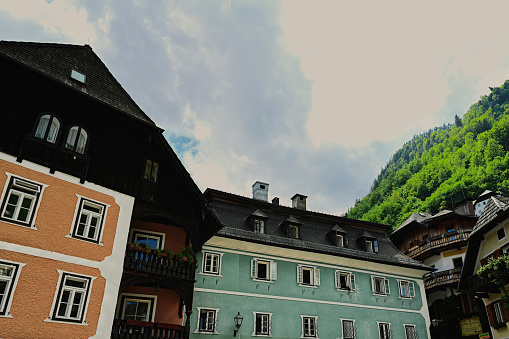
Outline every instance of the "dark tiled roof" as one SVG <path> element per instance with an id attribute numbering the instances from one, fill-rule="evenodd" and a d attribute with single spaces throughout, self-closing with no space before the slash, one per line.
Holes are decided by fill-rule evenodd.
<path id="1" fill-rule="evenodd" d="M 104 64 L 88 45 L 81 46 L 64 44 L 46 43 L 0 41 L 0 53 L 12 59 L 55 80 L 111 106 L 148 124 L 155 126 L 154 122 L 145 114 L 113 76 Z M 86 75 L 86 85 L 70 78 L 71 69 Z"/>
<path id="2" fill-rule="evenodd" d="M 433 216 L 429 213 L 424 213 L 416 212 L 411 215 L 398 227 L 394 230 L 393 234 L 400 231 L 402 229 L 406 226 L 414 222 L 420 223 L 429 218 Z"/>
<path id="3" fill-rule="evenodd" d="M 258 209 L 250 215 L 252 215 L 252 216 L 264 218 L 268 218 L 268 216 Z"/>
<path id="4" fill-rule="evenodd" d="M 348 233 L 345 230 L 338 225 L 337 224 L 328 232 L 333 232 L 331 231 L 342 233 Z"/>
<path id="5" fill-rule="evenodd" d="M 272 204 L 265 202 L 215 190 L 207 189 L 205 196 L 210 201 L 216 215 L 225 227 L 216 234 L 219 236 L 228 237 L 247 241 L 308 251 L 328 254 L 387 264 L 430 270 L 430 267 L 408 257 L 400 252 L 389 239 L 385 233 L 391 226 L 356 220 Z M 269 217 L 265 228 L 266 234 L 254 233 L 246 221 L 246 216 L 250 215 L 255 208 L 259 209 Z M 327 235 L 331 229 L 336 226 L 344 230 L 351 241 L 348 248 L 334 246 Z M 288 238 L 279 225 L 292 217 L 297 218 L 302 225 L 300 229 L 300 239 Z M 379 253 L 366 252 L 358 242 L 353 241 L 368 230 L 370 235 L 378 240 L 379 248 Z"/>
<path id="6" fill-rule="evenodd" d="M 357 238 L 358 239 L 363 238 L 372 239 L 376 239 L 377 237 L 366 231 L 364 231 L 358 235 Z"/>
<path id="7" fill-rule="evenodd" d="M 476 234 L 483 231 L 483 229 L 501 213 L 509 208 L 509 197 L 501 196 L 491 196 L 488 202 L 474 227 L 474 229 L 470 236 L 471 237 Z"/>

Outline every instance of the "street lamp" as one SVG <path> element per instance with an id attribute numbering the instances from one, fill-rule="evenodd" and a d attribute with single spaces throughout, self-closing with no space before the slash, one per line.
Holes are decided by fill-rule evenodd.
<path id="1" fill-rule="evenodd" d="M 240 314 L 240 312 L 238 312 L 238 314 L 234 317 L 234 321 L 236 329 L 235 331 L 234 329 L 234 337 L 236 337 L 236 335 L 240 328 L 242 324 L 243 318 Z"/>

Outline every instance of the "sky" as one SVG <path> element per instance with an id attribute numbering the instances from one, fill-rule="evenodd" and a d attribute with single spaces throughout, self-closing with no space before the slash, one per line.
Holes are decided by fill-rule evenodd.
<path id="1" fill-rule="evenodd" d="M 341 215 L 368 192 L 373 181 L 394 152 L 413 136 L 436 126 L 454 122 L 454 115 L 461 116 L 483 95 L 509 78 L 509 46 L 506 32 L 509 1 L 440 1 L 242 0 L 154 0 L 148 1 L 0 0 L 0 40 L 51 42 L 91 46 L 117 79 L 148 116 L 158 125 L 201 190 L 211 188 L 251 197 L 254 181 L 269 183 L 269 200 L 278 196 L 282 205 L 291 205 L 291 197 L 296 193 L 307 195 L 307 210 Z"/>

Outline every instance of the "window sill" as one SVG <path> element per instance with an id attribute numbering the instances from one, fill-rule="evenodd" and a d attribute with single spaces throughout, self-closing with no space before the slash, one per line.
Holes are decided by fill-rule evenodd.
<path id="1" fill-rule="evenodd" d="M 13 220 L 5 218 L 0 218 L 0 222 L 2 222 L 16 226 L 19 226 L 28 229 L 37 230 L 37 229 L 34 224 L 31 227 L 31 225 L 19 223 Z"/>
<path id="2" fill-rule="evenodd" d="M 258 282 L 273 283 L 275 282 L 272 280 L 266 280 L 262 279 L 252 278 L 253 281 Z"/>
<path id="3" fill-rule="evenodd" d="M 197 334 L 202 334 L 213 335 L 217 335 L 220 334 L 216 331 L 210 332 L 212 331 L 205 331 L 195 330 L 194 333 Z"/>
<path id="4" fill-rule="evenodd" d="M 303 287 L 314 288 L 318 288 L 318 286 L 316 285 L 298 284 L 299 287 Z M 309 338 L 316 338 L 314 337 L 306 337 Z"/>
<path id="5" fill-rule="evenodd" d="M 355 291 L 351 289 L 337 288 L 336 289 L 337 291 L 342 292 L 347 292 L 352 293 Z"/>
<path id="6" fill-rule="evenodd" d="M 498 329 L 500 328 L 507 327 L 507 326 L 506 322 L 501 322 L 493 326 L 494 329 Z"/>
<path id="7" fill-rule="evenodd" d="M 390 295 L 388 294 L 381 294 L 373 292 L 373 296 L 382 297 L 387 297 Z"/>
<path id="8" fill-rule="evenodd" d="M 63 319 L 56 319 L 46 318 L 48 319 L 44 320 L 45 322 L 56 323 L 64 324 L 75 325 L 87 326 L 89 325 L 85 322 L 87 321 L 79 322 L 73 321 L 71 320 L 67 321 Z"/>
<path id="9" fill-rule="evenodd" d="M 413 300 L 413 297 L 404 297 L 400 296 L 397 298 L 405 300 L 409 300 L 409 301 Z"/>
<path id="10" fill-rule="evenodd" d="M 202 275 L 214 277 L 223 277 L 223 276 L 219 274 L 209 273 L 204 272 L 200 272 L 197 274 Z M 205 333 L 203 332 L 198 332 L 201 333 Z"/>
<path id="11" fill-rule="evenodd" d="M 92 240 L 88 240 L 84 238 L 81 238 L 73 236 L 70 234 L 69 234 L 64 237 L 76 240 L 81 241 L 82 241 L 86 243 L 102 246 L 104 246 L 102 242 L 103 241 Z"/>
<path id="12" fill-rule="evenodd" d="M 261 337 L 270 338 L 268 337 L 272 338 L 274 336 L 270 333 L 271 334 L 258 334 L 254 333 L 250 336 L 255 337 Z"/>
<path id="13" fill-rule="evenodd" d="M 9 313 L 5 314 L 4 315 L 0 314 L 0 318 L 13 318 L 13 316 Z"/>

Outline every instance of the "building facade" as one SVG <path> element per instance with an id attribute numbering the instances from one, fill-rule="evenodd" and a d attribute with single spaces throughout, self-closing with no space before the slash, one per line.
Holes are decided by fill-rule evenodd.
<path id="1" fill-rule="evenodd" d="M 0 41 L 0 69 L 5 80 L 2 86 L 2 121 L 0 131 L 0 337 L 5 338 L 127 338 L 141 334 L 148 338 L 188 338 L 195 271 L 194 254 L 221 226 L 200 192 L 162 135 L 162 131 L 135 103 L 89 46 Z"/>
<path id="2" fill-rule="evenodd" d="M 193 304 L 195 308 L 191 321 L 191 338 L 203 338 L 210 333 L 225 339 L 235 335 L 243 337 L 304 338 L 429 338 L 429 319 L 422 278 L 431 268 L 407 257 L 399 252 L 385 234 L 389 226 L 343 218 L 306 210 L 306 196 L 297 194 L 292 198 L 292 207 L 280 206 L 278 197 L 268 202 L 268 184 L 257 182 L 253 187 L 253 199 L 209 189 L 204 193 L 223 225 L 223 229 L 205 244 L 199 256 Z M 234 320 L 236 316 L 244 317 L 240 328 L 236 328 Z"/>

